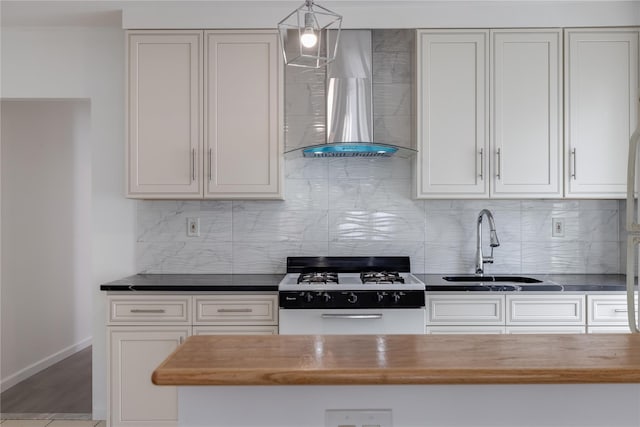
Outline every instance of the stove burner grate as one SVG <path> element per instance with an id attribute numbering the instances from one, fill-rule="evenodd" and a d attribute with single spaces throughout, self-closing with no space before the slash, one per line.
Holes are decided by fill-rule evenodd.
<path id="1" fill-rule="evenodd" d="M 310 284 L 317 283 L 333 283 L 338 284 L 338 274 L 330 272 L 312 272 L 310 273 L 301 273 L 297 280 L 297 284 L 304 283 Z"/>
<path id="2" fill-rule="evenodd" d="M 380 272 L 364 272 L 360 273 L 360 277 L 363 284 L 370 283 L 405 283 L 404 278 L 397 272 L 389 272 L 384 271 Z"/>

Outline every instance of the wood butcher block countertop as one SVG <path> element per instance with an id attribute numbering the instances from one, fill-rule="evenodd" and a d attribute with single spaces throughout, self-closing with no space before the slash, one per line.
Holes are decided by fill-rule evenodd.
<path id="1" fill-rule="evenodd" d="M 467 384 L 537 384 L 614 383 L 640 383 L 640 334 L 577 334 L 571 335 L 300 335 L 246 336 L 191 336 L 153 372 L 153 382 L 158 385 L 356 385 Z"/>

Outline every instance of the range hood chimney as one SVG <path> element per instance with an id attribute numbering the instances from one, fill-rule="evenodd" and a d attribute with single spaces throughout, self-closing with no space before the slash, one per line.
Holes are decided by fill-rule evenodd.
<path id="1" fill-rule="evenodd" d="M 327 143 L 296 149 L 301 150 L 304 157 L 389 157 L 393 155 L 408 157 L 415 154 L 415 150 L 381 142 L 374 142 L 373 133 L 372 48 L 372 35 L 370 30 L 341 30 L 340 40 L 335 60 L 327 65 L 326 82 L 327 109 L 326 113 L 327 127 Z"/>

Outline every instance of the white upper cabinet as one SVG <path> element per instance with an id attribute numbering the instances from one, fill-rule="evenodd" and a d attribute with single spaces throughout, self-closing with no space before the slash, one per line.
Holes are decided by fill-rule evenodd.
<path id="1" fill-rule="evenodd" d="M 417 137 L 419 152 L 416 162 L 416 198 L 483 198 L 562 197 L 562 118 L 561 113 L 562 73 L 561 29 L 522 29 L 518 30 L 418 30 L 417 91 Z"/>
<path id="2" fill-rule="evenodd" d="M 416 169 L 415 194 L 417 198 L 467 197 L 472 198 L 486 197 L 489 193 L 488 112 L 488 53 L 487 48 L 489 32 L 482 30 L 417 30 L 417 111 L 417 131 L 418 153 L 416 157 Z"/>
<path id="3" fill-rule="evenodd" d="M 626 193 L 626 172 L 629 140 L 638 123 L 638 41 L 639 33 L 637 28 L 621 28 L 617 29 L 565 29 L 565 183 L 567 197 L 611 198 L 624 198 Z"/>
<path id="4" fill-rule="evenodd" d="M 128 121 L 127 196 L 134 197 L 194 198 L 202 195 L 202 181 L 200 177 L 198 163 L 202 156 L 202 31 L 182 31 L 162 32 L 146 31 L 128 33 L 127 117 Z"/>
<path id="5" fill-rule="evenodd" d="M 490 54 L 490 117 L 491 184 L 490 197 L 562 197 L 562 189 L 562 34 L 560 29 L 521 30 L 492 30 Z"/>
<path id="6" fill-rule="evenodd" d="M 204 34 L 206 39 L 205 90 L 205 147 L 207 152 L 205 198 L 282 198 L 281 177 L 281 131 L 282 127 L 281 94 L 282 68 L 277 35 L 271 31 L 232 32 L 224 31 L 209 31 Z"/>
<path id="7" fill-rule="evenodd" d="M 282 61 L 278 47 L 277 32 L 269 30 L 218 31 L 137 30 L 128 32 L 128 197 L 154 199 L 282 199 L 282 104 Z"/>

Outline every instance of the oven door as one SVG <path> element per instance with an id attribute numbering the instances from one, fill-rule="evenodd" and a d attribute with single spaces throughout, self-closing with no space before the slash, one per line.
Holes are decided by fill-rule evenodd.
<path id="1" fill-rule="evenodd" d="M 299 334 L 324 334 L 328 335 L 357 334 L 425 334 L 426 316 L 425 308 L 395 309 L 388 309 L 355 309 L 351 310 L 341 309 L 279 309 L 279 333 L 284 335 Z"/>

